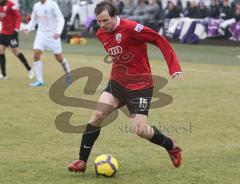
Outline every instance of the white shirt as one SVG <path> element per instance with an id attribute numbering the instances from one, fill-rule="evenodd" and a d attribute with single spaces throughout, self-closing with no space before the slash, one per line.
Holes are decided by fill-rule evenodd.
<path id="1" fill-rule="evenodd" d="M 28 30 L 31 31 L 35 30 L 35 27 L 38 23 L 38 29 L 37 31 L 43 32 L 56 33 L 61 34 L 64 26 L 64 19 L 62 14 L 57 3 L 51 0 L 46 0 L 42 5 L 41 1 L 40 1 L 35 4 L 34 3 L 33 11 L 31 16 L 31 20 L 28 25 Z"/>

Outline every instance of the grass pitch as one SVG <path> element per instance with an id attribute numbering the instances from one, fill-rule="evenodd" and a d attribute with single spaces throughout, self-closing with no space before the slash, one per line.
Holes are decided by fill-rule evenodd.
<path id="1" fill-rule="evenodd" d="M 68 173 L 67 166 L 70 162 L 78 158 L 78 153 L 81 135 L 63 133 L 56 129 L 54 121 L 57 115 L 65 111 L 70 111 L 74 113 L 70 123 L 74 125 L 81 125 L 87 122 L 94 110 L 62 106 L 51 101 L 49 97 L 49 88 L 63 73 L 62 69 L 50 53 L 44 53 L 43 59 L 45 86 L 37 88 L 29 88 L 27 74 L 20 62 L 7 50 L 7 60 L 8 80 L 0 82 L 0 183 L 6 184 L 21 183 L 35 184 L 42 183 L 61 183 L 65 184 L 76 183 L 92 184 L 97 183 L 157 183 L 201 183 L 205 184 L 220 183 L 239 184 L 240 168 L 240 146 L 239 142 L 240 118 L 240 55 L 238 47 L 226 47 L 195 45 L 185 45 L 175 44 L 174 47 L 180 59 L 185 76 L 185 80 L 181 82 L 170 80 L 168 74 L 166 64 L 157 48 L 150 46 L 149 51 L 153 74 L 161 76 L 169 80 L 167 85 L 161 91 L 173 96 L 173 103 L 162 108 L 150 110 L 149 123 L 159 127 L 170 136 L 175 138 L 183 150 L 183 165 L 178 169 L 174 169 L 165 150 L 135 136 L 129 133 L 130 124 L 127 117 L 121 112 L 116 120 L 108 126 L 102 129 L 101 134 L 92 151 L 86 174 Z M 93 67 L 103 72 L 103 79 L 94 95 L 83 94 L 83 89 L 86 83 L 86 78 L 80 79 L 67 89 L 65 96 L 88 99 L 95 102 L 106 85 L 111 65 L 103 62 L 104 51 L 99 43 L 93 39 L 89 39 L 87 45 L 79 45 L 75 46 L 64 44 L 65 57 L 70 61 L 72 69 L 83 67 Z M 114 178 L 104 178 L 95 176 L 93 165 L 94 157 L 104 153 L 112 154 L 119 161 L 119 172 Z M 29 61 L 32 61 L 32 37 L 21 36 L 21 46 Z"/>

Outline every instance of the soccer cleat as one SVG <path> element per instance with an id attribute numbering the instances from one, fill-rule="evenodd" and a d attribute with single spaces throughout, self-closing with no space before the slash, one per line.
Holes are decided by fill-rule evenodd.
<path id="1" fill-rule="evenodd" d="M 70 73 L 66 73 L 66 77 L 65 78 L 67 86 L 70 86 L 72 82 L 71 76 Z"/>
<path id="2" fill-rule="evenodd" d="M 30 87 L 34 87 L 43 86 L 44 84 L 44 83 L 39 81 L 35 81 L 35 82 L 29 84 Z"/>
<path id="3" fill-rule="evenodd" d="M 33 79 L 34 75 L 34 73 L 32 69 L 28 71 L 28 75 L 29 79 Z"/>
<path id="4" fill-rule="evenodd" d="M 6 80 L 8 77 L 7 76 L 3 76 L 0 72 L 0 80 Z"/>
<path id="5" fill-rule="evenodd" d="M 86 169 L 86 163 L 84 161 L 80 160 L 76 160 L 70 164 L 69 165 L 68 167 L 69 171 L 74 172 L 83 172 L 84 173 Z"/>
<path id="6" fill-rule="evenodd" d="M 170 150 L 167 150 L 171 160 L 173 164 L 176 168 L 180 166 L 181 164 L 181 159 L 182 161 L 181 154 L 181 150 L 182 152 L 181 148 L 180 148 L 176 146 L 174 146 L 174 148 Z"/>

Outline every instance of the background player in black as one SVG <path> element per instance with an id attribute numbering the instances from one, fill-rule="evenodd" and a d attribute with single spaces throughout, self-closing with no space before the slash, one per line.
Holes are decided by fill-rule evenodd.
<path id="1" fill-rule="evenodd" d="M 29 78 L 33 78 L 34 76 L 33 72 L 24 55 L 20 52 L 19 48 L 18 33 L 20 27 L 21 21 L 21 16 L 15 4 L 12 2 L 8 0 L 0 0 L 0 28 L 1 26 L 0 35 L 0 58 L 1 70 L 0 79 L 7 79 L 6 66 L 5 48 L 10 46 L 14 55 L 19 58 L 19 59 L 23 64 L 27 70 L 28 72 Z"/>

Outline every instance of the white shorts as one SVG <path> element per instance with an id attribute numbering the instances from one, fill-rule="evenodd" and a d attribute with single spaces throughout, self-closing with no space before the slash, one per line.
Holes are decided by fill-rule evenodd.
<path id="1" fill-rule="evenodd" d="M 37 32 L 33 47 L 34 50 L 41 50 L 42 52 L 46 50 L 53 52 L 53 54 L 58 54 L 62 53 L 61 40 L 60 38 L 56 39 L 53 38 L 53 33 L 47 32 L 39 32 L 41 31 Z"/>

